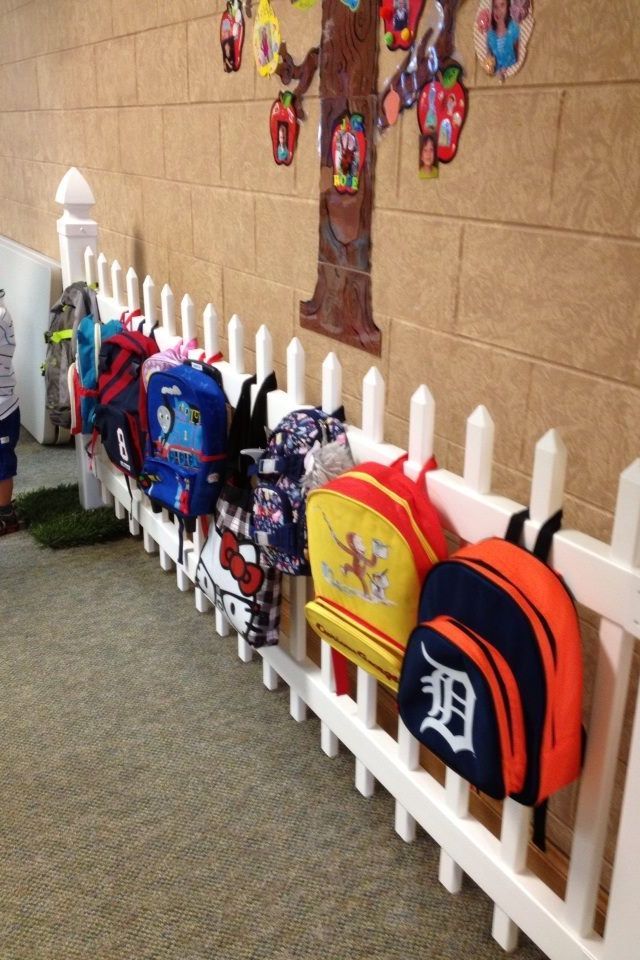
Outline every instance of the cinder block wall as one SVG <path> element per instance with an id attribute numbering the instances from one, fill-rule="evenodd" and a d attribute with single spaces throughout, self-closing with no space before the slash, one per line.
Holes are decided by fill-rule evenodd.
<path id="1" fill-rule="evenodd" d="M 457 42 L 470 90 L 470 107 L 459 156 L 434 183 L 417 178 L 417 123 L 413 110 L 379 144 L 373 231 L 374 311 L 384 336 L 380 368 L 387 381 L 390 438 L 404 443 L 408 400 L 419 382 L 428 382 L 438 402 L 438 453 L 441 464 L 460 471 L 466 417 L 479 402 L 487 405 L 497 422 L 495 488 L 527 501 L 534 442 L 549 426 L 559 427 L 569 448 L 567 521 L 601 537 L 609 536 L 619 472 L 640 454 L 640 110 L 638 9 L 632 0 L 616 0 L 605 10 L 600 0 L 573 3 L 534 0 L 536 24 L 525 68 L 502 87 L 485 77 L 473 54 L 472 31 L 477 0 L 464 0 L 458 19 Z M 318 223 L 317 78 L 304 105 L 308 113 L 292 168 L 275 167 L 268 136 L 268 111 L 280 82 L 257 77 L 248 34 L 242 70 L 233 76 L 223 73 L 218 37 L 222 0 L 0 0 L 0 232 L 55 257 L 57 253 L 55 187 L 70 164 L 80 166 L 94 189 L 103 252 L 162 284 L 168 279 L 178 299 L 188 290 L 201 308 L 211 299 L 225 319 L 237 311 L 252 334 L 263 320 L 271 326 L 279 359 L 294 332 L 302 337 L 313 374 L 334 342 L 298 329 L 298 301 L 309 297 L 315 285 Z M 311 11 L 297 11 L 288 0 L 274 0 L 288 48 L 298 61 L 320 37 L 320 2 Z M 356 411 L 361 377 L 373 361 L 366 353 L 341 346 L 349 411 Z M 382 50 L 379 82 L 391 74 L 399 58 Z M 587 651 L 593 651 L 593 626 L 587 630 Z M 570 800 L 560 818 L 570 820 Z"/>

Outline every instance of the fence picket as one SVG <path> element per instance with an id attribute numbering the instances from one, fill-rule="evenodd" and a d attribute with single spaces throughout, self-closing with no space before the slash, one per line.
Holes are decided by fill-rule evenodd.
<path id="1" fill-rule="evenodd" d="M 244 348 L 244 335 L 242 323 L 236 313 L 231 318 L 228 325 L 229 361 L 230 366 L 233 372 L 237 374 L 243 374 L 245 371 Z"/>
<path id="2" fill-rule="evenodd" d="M 407 474 L 417 474 L 425 463 L 433 456 L 434 448 L 435 402 L 433 397 L 427 386 L 422 384 L 414 393 L 411 399 L 410 409 L 409 430 L 408 461 L 405 470 Z"/>
<path id="3" fill-rule="evenodd" d="M 579 798 L 575 822 L 566 897 L 567 918 L 581 933 L 586 936 L 592 931 L 615 775 L 635 639 L 619 626 L 603 618 L 599 633 L 599 648 L 585 761 L 580 784 Z M 633 566 L 639 564 L 638 545 L 640 541 L 640 460 L 637 460 L 620 475 L 611 546 L 611 558 L 622 564 Z"/>
<path id="4" fill-rule="evenodd" d="M 530 501 L 530 520 L 525 526 L 525 545 L 529 548 L 533 547 L 538 528 L 562 507 L 567 460 L 567 449 L 557 430 L 551 429 L 536 444 Z M 508 798 L 504 801 L 501 832 L 501 856 L 514 872 L 519 873 L 525 868 L 531 818 L 531 809 Z M 517 947 L 519 932 L 517 926 L 497 904 L 494 908 L 492 935 L 507 952 Z"/>
<path id="5" fill-rule="evenodd" d="M 212 358 L 219 353 L 219 321 L 217 313 L 213 305 L 208 302 L 203 313 L 204 339 L 204 348 L 205 354 L 208 359 Z"/>
<path id="6" fill-rule="evenodd" d="M 126 274 L 127 303 L 129 312 L 132 312 L 140 308 L 140 301 L 138 277 L 133 267 L 130 267 Z"/>
<path id="7" fill-rule="evenodd" d="M 273 372 L 273 343 L 271 335 L 266 325 L 262 324 L 256 334 L 255 342 L 256 356 L 256 391 L 264 381 Z"/>
<path id="8" fill-rule="evenodd" d="M 110 285 L 108 278 L 108 266 L 107 259 L 104 253 L 100 253 L 97 259 L 98 283 L 100 293 L 105 297 L 109 296 Z"/>
<path id="9" fill-rule="evenodd" d="M 357 667 L 357 717 L 369 730 L 376 725 L 377 701 L 377 682 L 372 675 L 360 667 Z M 360 759 L 356 757 L 355 768 L 355 786 L 363 796 L 368 798 L 373 795 L 375 788 L 375 780 L 372 773 Z"/>
<path id="10" fill-rule="evenodd" d="M 362 415 L 362 431 L 370 439 L 376 443 L 382 443 L 384 432 L 384 418 L 385 386 L 384 381 L 378 369 L 374 365 L 363 378 Z"/>
<path id="11" fill-rule="evenodd" d="M 181 333 L 183 341 L 186 344 L 197 339 L 197 334 L 195 310 L 195 305 L 189 294 L 185 294 L 182 299 L 181 304 Z"/>
<path id="12" fill-rule="evenodd" d="M 89 285 L 94 285 L 97 281 L 97 271 L 96 256 L 94 251 L 90 246 L 85 247 L 84 256 L 85 282 Z"/>
<path id="13" fill-rule="evenodd" d="M 193 537 L 193 546 L 196 557 L 200 557 L 206 538 L 204 533 L 203 522 L 203 518 L 198 518 L 196 522 L 196 526 Z M 195 597 L 195 606 L 199 613 L 204 613 L 210 610 L 212 605 L 208 598 L 200 588 L 196 586 L 194 591 Z"/>
<path id="14" fill-rule="evenodd" d="M 306 362 L 305 351 L 298 337 L 294 337 L 290 342 L 287 348 L 287 392 L 294 406 L 302 406 L 305 402 L 305 364 Z"/>
<path id="15" fill-rule="evenodd" d="M 156 321 L 155 283 L 150 275 L 147 275 L 143 283 L 143 300 L 146 332 L 149 333 Z"/>
<path id="16" fill-rule="evenodd" d="M 486 407 L 481 405 L 475 409 L 467 419 L 463 476 L 464 481 L 468 488 L 483 496 L 490 493 L 495 430 L 494 423 Z M 469 783 L 451 770 L 447 770 L 445 782 L 447 805 L 460 817 L 467 816 L 469 801 Z M 444 849 L 440 853 L 439 880 L 451 894 L 460 892 L 463 880 L 462 870 Z"/>
<path id="17" fill-rule="evenodd" d="M 338 410 L 342 403 L 342 367 L 338 358 L 334 352 L 330 352 L 322 363 L 322 395 L 321 406 L 324 411 L 331 414 Z"/>
<path id="18" fill-rule="evenodd" d="M 322 364 L 322 391 L 321 406 L 324 412 L 331 414 L 338 410 L 342 403 L 342 367 L 338 357 L 334 352 L 329 352 Z M 335 694 L 335 680 L 333 670 L 332 649 L 326 641 L 320 640 L 321 674 L 322 681 L 329 693 Z M 321 719 L 321 748 L 328 757 L 333 758 L 337 756 L 339 751 L 339 742 L 337 737 L 326 722 Z"/>
<path id="19" fill-rule="evenodd" d="M 119 310 L 124 309 L 126 305 L 124 289 L 124 281 L 122 268 L 118 261 L 114 260 L 111 266 L 111 274 L 112 296 Z"/>
<path id="20" fill-rule="evenodd" d="M 177 334 L 175 314 L 175 304 L 173 292 L 168 284 L 164 284 L 161 293 L 161 303 L 162 327 L 166 335 L 174 338 Z"/>
<path id="21" fill-rule="evenodd" d="M 399 717 L 397 740 L 399 760 L 407 770 L 415 770 L 419 767 L 420 751 L 419 742 L 413 736 Z M 416 835 L 416 822 L 403 804 L 402 799 L 398 798 L 395 805 L 395 829 L 399 836 L 406 842 L 414 842 Z"/>
<path id="22" fill-rule="evenodd" d="M 427 386 L 423 384 L 412 395 L 410 406 L 408 458 L 404 466 L 404 473 L 415 480 L 423 466 L 433 455 L 434 445 L 435 411 L 435 401 Z M 419 752 L 419 744 L 399 719 L 398 734 L 399 756 L 408 769 L 415 769 Z M 413 842 L 416 834 L 416 823 L 403 805 L 399 798 L 395 805 L 395 829 L 405 842 Z"/>

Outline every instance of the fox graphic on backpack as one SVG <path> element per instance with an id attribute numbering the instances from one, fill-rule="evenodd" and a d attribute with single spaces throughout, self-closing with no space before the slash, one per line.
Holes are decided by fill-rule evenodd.
<path id="1" fill-rule="evenodd" d="M 404 659 L 398 694 L 399 714 L 411 733 L 464 779 L 498 800 L 508 796 L 526 805 L 537 805 L 580 774 L 582 742 L 582 667 L 579 625 L 574 602 L 562 581 L 544 562 L 553 531 L 559 527 L 559 514 L 542 527 L 533 554 L 507 539 L 492 538 L 463 548 L 428 572 L 421 593 L 418 625 L 412 632 Z M 509 533 L 510 539 L 524 519 L 518 516 Z"/>

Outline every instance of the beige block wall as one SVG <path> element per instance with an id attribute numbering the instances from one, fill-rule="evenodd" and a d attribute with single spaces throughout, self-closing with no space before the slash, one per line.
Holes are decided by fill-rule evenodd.
<path id="1" fill-rule="evenodd" d="M 388 383 L 388 434 L 403 445 L 410 394 L 420 382 L 428 382 L 438 402 L 438 451 L 442 465 L 460 470 L 466 417 L 479 402 L 487 405 L 496 420 L 497 490 L 526 500 L 535 440 L 552 425 L 560 428 L 569 449 L 567 516 L 581 529 L 608 538 L 619 472 L 640 453 L 640 109 L 638 9 L 633 0 L 616 0 L 606 16 L 599 0 L 583 0 L 579 5 L 535 0 L 536 26 L 525 68 L 501 88 L 482 74 L 472 51 L 475 0 L 464 0 L 458 19 L 457 41 L 471 96 L 459 157 L 433 182 L 420 182 L 416 174 L 418 126 L 411 112 L 379 144 L 373 226 L 373 287 L 375 316 L 384 336 L 379 366 Z M 252 332 L 264 320 L 271 325 L 280 362 L 288 339 L 296 332 L 306 345 L 313 398 L 319 395 L 319 361 L 336 343 L 298 328 L 298 302 L 312 293 L 316 276 L 319 106 L 317 78 L 307 98 L 296 160 L 291 168 L 276 167 L 271 156 L 267 114 L 280 82 L 257 77 L 248 42 L 239 74 L 223 73 L 217 30 L 224 0 L 0 0 L 0 232 L 50 255 L 57 255 L 55 188 L 69 164 L 80 167 L 94 190 L 103 251 L 163 284 L 168 279 L 177 298 L 190 291 L 200 309 L 211 299 L 225 318 L 237 311 Z M 289 0 L 273 0 L 290 51 L 297 60 L 319 39 L 320 5 L 307 12 L 292 9 Z M 357 419 L 361 379 L 373 358 L 341 345 L 349 414 Z M 380 51 L 380 82 L 391 74 L 399 56 Z"/>

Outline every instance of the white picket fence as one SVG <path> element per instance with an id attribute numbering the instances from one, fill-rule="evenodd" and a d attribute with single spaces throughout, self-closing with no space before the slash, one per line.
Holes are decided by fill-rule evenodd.
<path id="1" fill-rule="evenodd" d="M 322 642 L 319 669 L 307 658 L 304 608 L 310 586 L 305 578 L 290 579 L 290 636 L 281 646 L 259 650 L 265 687 L 273 691 L 281 681 L 289 687 L 291 716 L 302 722 L 310 709 L 321 720 L 321 749 L 332 758 L 342 743 L 355 757 L 355 787 L 369 797 L 377 781 L 396 799 L 395 828 L 404 841 L 412 841 L 418 823 L 441 847 L 439 879 L 452 894 L 458 892 L 467 873 L 494 902 L 493 935 L 505 950 L 513 950 L 521 929 L 553 960 L 637 960 L 640 955 L 640 829 L 636 820 L 640 802 L 640 705 L 636 707 L 604 936 L 594 933 L 594 919 L 634 643 L 640 635 L 640 458 L 621 474 L 611 545 L 575 530 L 562 529 L 555 537 L 549 563 L 565 580 L 578 602 L 601 617 L 597 671 L 565 895 L 562 899 L 525 866 L 532 810 L 508 800 L 504 804 L 500 839 L 469 813 L 469 784 L 449 771 L 444 786 L 419 765 L 418 744 L 400 722 L 397 741 L 376 725 L 377 685 L 370 675 L 358 668 L 356 700 L 336 695 L 329 647 Z M 505 533 L 509 518 L 524 505 L 491 493 L 494 424 L 487 409 L 480 406 L 468 417 L 463 477 L 441 469 L 428 473 L 428 491 L 448 530 L 465 542 Z M 96 254 L 94 225 L 88 216 L 93 197 L 84 179 L 72 168 L 61 183 L 56 199 L 66 207 L 59 226 L 64 282 L 84 277 L 98 283 L 102 318 L 110 318 L 141 307 L 138 277 Z M 130 495 L 123 477 L 101 456 L 97 457 L 97 474 L 104 502 L 114 504 L 117 516 L 128 516 L 132 534 L 142 533 L 145 551 L 158 553 L 162 570 L 175 569 L 179 590 L 192 588 L 203 535 L 200 525 L 178 565 L 179 531 L 166 512 L 155 514 L 139 490 Z M 541 524 L 562 506 L 567 456 L 561 437 L 550 429 L 536 445 L 525 543 L 531 548 Z M 356 460 L 389 463 L 405 451 L 384 442 L 385 382 L 374 366 L 363 379 L 361 426 L 348 425 L 348 437 Z M 435 402 L 426 385 L 417 387 L 410 404 L 406 472 L 414 479 L 433 449 Z M 274 426 L 285 413 L 305 403 L 305 353 L 296 337 L 287 347 L 287 389 L 272 392 L 268 399 L 269 426 Z M 243 326 L 235 315 L 228 323 L 228 358 L 218 364 L 228 396 L 233 404 L 246 377 Z M 156 316 L 154 281 L 148 276 L 143 283 L 143 311 L 147 327 L 159 319 L 161 343 L 178 334 L 173 293 L 167 285 L 162 288 L 160 317 Z M 322 366 L 322 408 L 330 413 L 340 405 L 343 372 L 338 357 L 330 352 Z M 260 384 L 272 369 L 273 355 L 270 331 L 263 325 L 255 336 L 256 376 Z M 204 312 L 204 352 L 211 357 L 218 349 L 218 317 L 210 304 Z M 180 307 L 180 334 L 187 340 L 195 336 L 196 319 L 193 301 L 185 294 Z M 246 662 L 256 654 L 238 637 L 238 656 Z M 195 588 L 195 606 L 203 613 L 211 608 L 205 596 Z M 226 636 L 230 627 L 216 610 L 215 630 Z"/>

